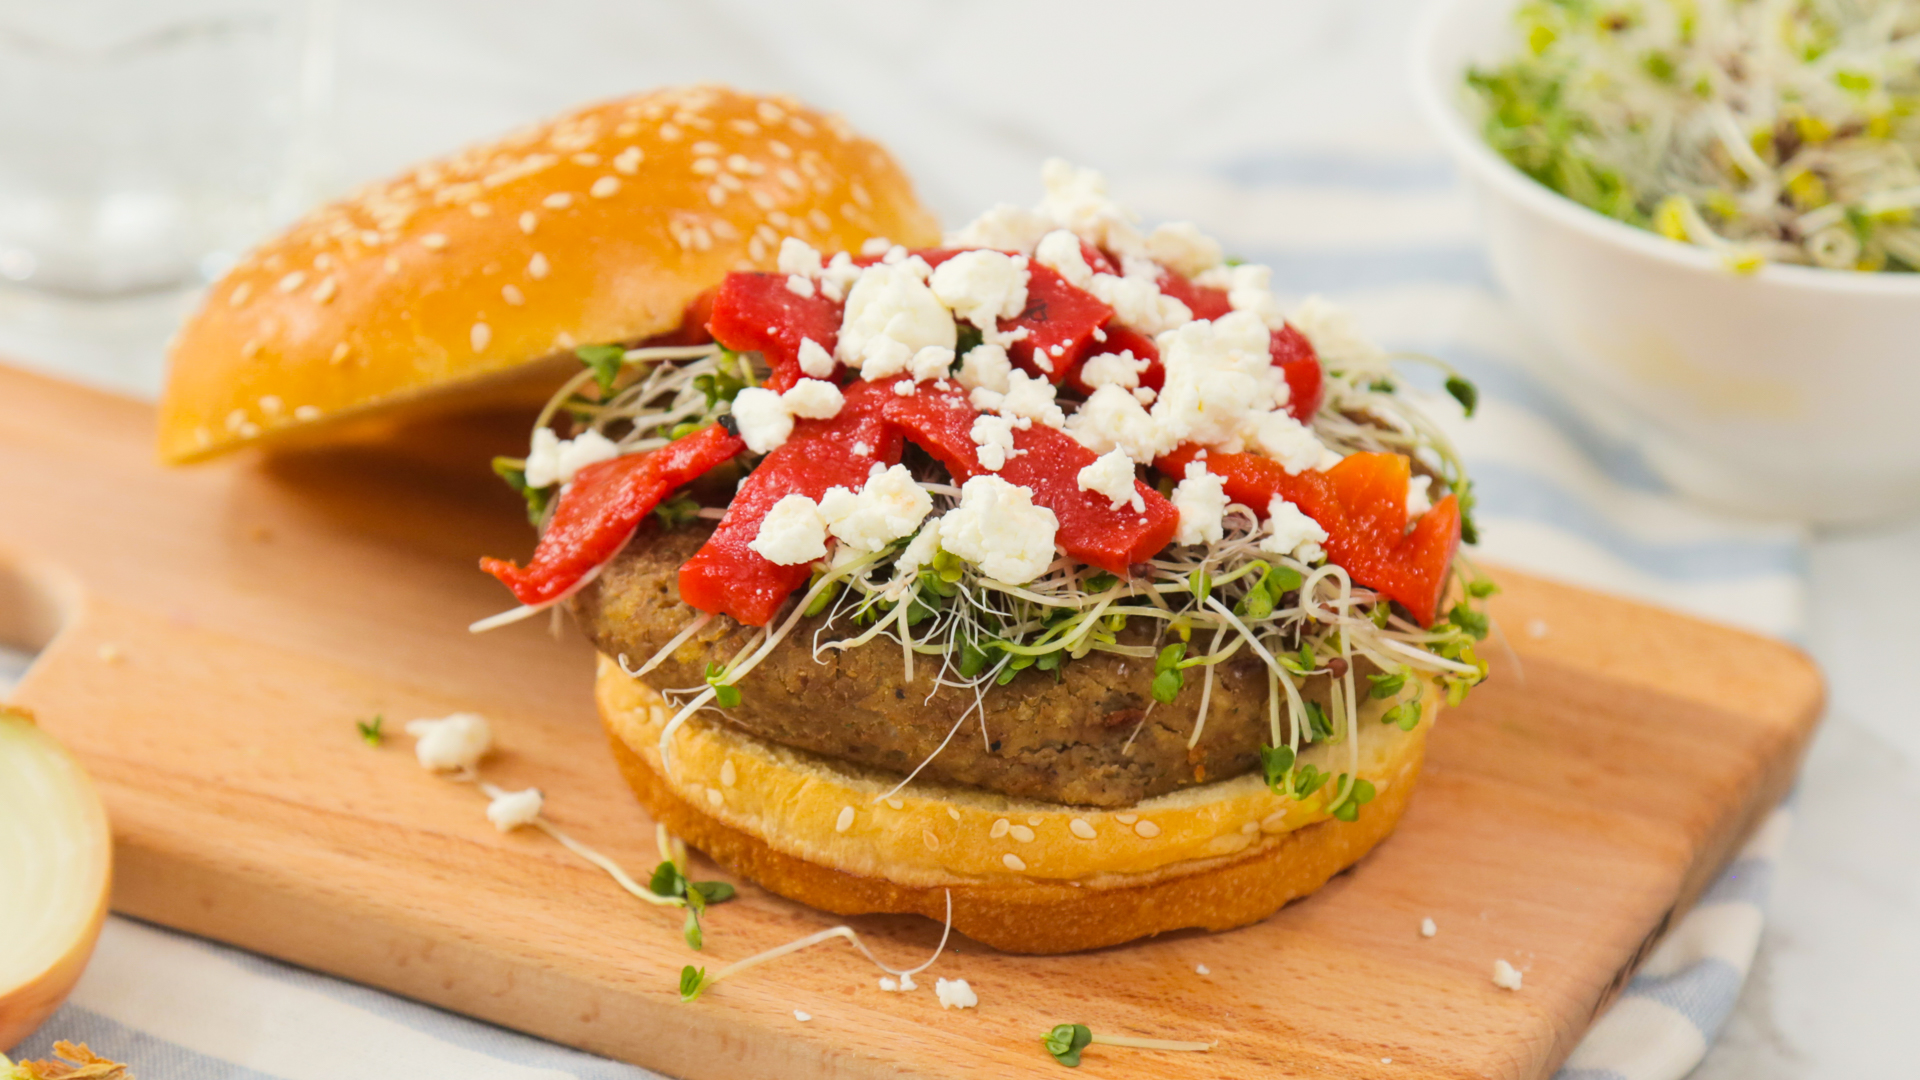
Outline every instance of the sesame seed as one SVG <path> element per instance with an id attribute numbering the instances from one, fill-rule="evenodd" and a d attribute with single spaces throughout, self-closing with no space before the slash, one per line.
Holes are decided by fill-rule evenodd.
<path id="1" fill-rule="evenodd" d="M 484 351 L 490 342 L 491 338 L 491 329 L 485 322 L 477 322 L 470 328 L 470 341 L 473 351 L 477 353 Z"/>
<path id="2" fill-rule="evenodd" d="M 990 839 L 997 839 L 1007 834 L 1010 828 L 1010 824 L 1006 818 L 999 818 L 992 825 L 989 833 Z"/>
<path id="3" fill-rule="evenodd" d="M 775 204 L 771 195 L 764 191 L 757 188 L 749 193 L 752 200 L 762 211 L 771 210 Z"/>
<path id="4" fill-rule="evenodd" d="M 762 101 L 756 105 L 756 112 L 762 122 L 769 125 L 780 123 L 785 117 L 785 112 L 772 102 Z"/>
<path id="5" fill-rule="evenodd" d="M 797 116 L 790 116 L 787 121 L 788 127 L 803 137 L 811 136 L 814 132 L 814 126 L 801 117 Z"/>
<path id="6" fill-rule="evenodd" d="M 543 254 L 536 252 L 531 256 L 527 268 L 528 275 L 536 280 L 542 280 L 546 278 L 550 270 L 550 263 Z"/>
<path id="7" fill-rule="evenodd" d="M 371 230 L 364 230 L 359 234 L 359 238 L 362 244 L 369 247 L 378 247 L 382 242 L 382 237 L 377 231 Z"/>
<path id="8" fill-rule="evenodd" d="M 741 134 L 751 136 L 759 133 L 759 125 L 750 120 L 742 118 L 736 118 L 728 121 L 728 126 Z"/>
<path id="9" fill-rule="evenodd" d="M 329 362 L 336 365 L 343 363 L 348 357 L 350 353 L 350 347 L 348 343 L 343 341 L 336 344 L 329 357 Z"/>
<path id="10" fill-rule="evenodd" d="M 1091 840 L 1095 838 L 1097 834 L 1093 826 L 1083 818 L 1073 818 L 1069 823 L 1069 831 L 1075 836 L 1081 839 Z"/>
<path id="11" fill-rule="evenodd" d="M 1240 830 L 1243 834 L 1251 835 L 1260 832 L 1260 823 L 1250 821 L 1243 824 Z"/>
<path id="12" fill-rule="evenodd" d="M 784 159 L 791 159 L 793 156 L 793 150 L 785 143 L 778 140 L 771 140 L 768 144 L 769 150 L 777 157 Z"/>
<path id="13" fill-rule="evenodd" d="M 231 290 L 228 297 L 229 304 L 233 307 L 238 307 L 244 304 L 251 295 L 252 287 L 251 282 L 242 282 Z"/>
<path id="14" fill-rule="evenodd" d="M 617 193 L 620 187 L 620 182 L 617 177 L 609 175 L 598 178 L 590 187 L 590 194 L 597 198 L 607 198 Z"/>
<path id="15" fill-rule="evenodd" d="M 296 420 L 306 422 L 319 419 L 322 414 L 320 409 L 312 405 L 301 405 L 294 410 L 293 415 Z"/>
<path id="16" fill-rule="evenodd" d="M 1138 820 L 1138 816 L 1134 814 L 1117 814 L 1113 816 L 1117 822 L 1124 825 L 1132 825 Z"/>
<path id="17" fill-rule="evenodd" d="M 629 146 L 613 159 L 612 164 L 616 171 L 629 175 L 636 173 L 639 165 L 644 159 L 644 152 L 638 146 Z"/>
<path id="18" fill-rule="evenodd" d="M 542 200 L 544 206 L 551 209 L 564 209 L 572 204 L 572 195 L 564 192 L 556 192 L 548 195 Z"/>
<path id="19" fill-rule="evenodd" d="M 241 350 L 242 359 L 251 360 L 261 352 L 262 346 L 260 342 L 256 339 L 248 339 L 243 344 Z"/>
<path id="20" fill-rule="evenodd" d="M 282 411 L 283 404 L 280 398 L 274 395 L 264 395 L 258 401 L 258 406 L 263 414 L 270 417 L 278 415 Z"/>
<path id="21" fill-rule="evenodd" d="M 755 163 L 742 154 L 734 153 L 726 158 L 726 166 L 730 171 L 741 174 L 750 174 L 756 168 Z"/>
<path id="22" fill-rule="evenodd" d="M 429 250 L 436 251 L 444 250 L 448 245 L 448 238 L 442 233 L 429 233 L 421 236 L 420 241 L 421 245 Z"/>
<path id="23" fill-rule="evenodd" d="M 259 435 L 261 430 L 258 425 L 251 422 L 241 424 L 237 432 L 242 438 L 249 439 L 253 438 Z"/>
<path id="24" fill-rule="evenodd" d="M 322 280 L 312 293 L 312 298 L 315 302 L 323 304 L 328 302 L 335 296 L 338 287 L 336 278 L 329 276 Z"/>
<path id="25" fill-rule="evenodd" d="M 398 273 L 400 266 L 398 257 L 389 255 L 384 261 L 383 266 L 384 272 L 390 275 Z"/>
<path id="26" fill-rule="evenodd" d="M 940 846 L 940 841 L 938 836 L 929 829 L 923 829 L 922 834 L 923 845 L 930 851 L 937 851 Z"/>
<path id="27" fill-rule="evenodd" d="M 599 155 L 591 152 L 582 152 L 572 155 L 571 160 L 577 164 L 588 167 L 600 165 L 601 159 Z"/>
<path id="28" fill-rule="evenodd" d="M 1010 870 L 1017 872 L 1026 870 L 1026 865 L 1020 857 L 1012 853 L 1007 853 L 1002 856 L 1002 863 Z"/>
<path id="29" fill-rule="evenodd" d="M 889 798 L 884 801 L 889 807 L 897 811 L 904 809 L 904 801 L 898 798 Z"/>
<path id="30" fill-rule="evenodd" d="M 757 234 L 756 235 L 749 240 L 748 247 L 748 254 L 751 261 L 758 262 L 765 260 L 769 254 L 766 244 Z"/>
<path id="31" fill-rule="evenodd" d="M 832 230 L 833 224 L 832 219 L 820 209 L 816 207 L 809 212 L 808 218 L 814 226 L 823 232 Z"/>
<path id="32" fill-rule="evenodd" d="M 862 208 L 869 208 L 873 205 L 871 198 L 865 187 L 856 181 L 850 184 L 849 190 L 854 202 Z"/>
<path id="33" fill-rule="evenodd" d="M 720 807 L 724 802 L 724 795 L 718 788 L 708 788 L 706 792 L 707 801 L 711 807 Z"/>
<path id="34" fill-rule="evenodd" d="M 956 822 L 961 820 L 959 812 L 954 807 L 948 807 L 947 812 L 950 818 Z"/>
<path id="35" fill-rule="evenodd" d="M 709 201 L 716 207 L 724 204 L 727 197 L 727 193 L 724 187 L 716 184 L 709 187 L 707 193 Z"/>
<path id="36" fill-rule="evenodd" d="M 313 261 L 314 268 L 321 271 L 325 271 L 331 268 L 334 264 L 334 260 L 331 254 L 323 251 L 316 255 Z"/>
<path id="37" fill-rule="evenodd" d="M 525 296 L 517 286 L 510 283 L 502 286 L 502 298 L 511 306 L 522 306 L 525 302 Z"/>
<path id="38" fill-rule="evenodd" d="M 1150 839 L 1157 837 L 1161 831 L 1158 825 L 1148 820 L 1141 820 L 1133 827 L 1136 834 L 1143 838 Z"/>
<path id="39" fill-rule="evenodd" d="M 738 192 L 744 190 L 744 183 L 736 176 L 730 173 L 722 173 L 716 177 L 717 184 L 732 192 Z"/>
<path id="40" fill-rule="evenodd" d="M 1035 838 L 1035 834 L 1032 828 L 1024 825 L 1014 825 L 1008 830 L 1014 841 L 1025 843 L 1032 842 Z"/>
<path id="41" fill-rule="evenodd" d="M 679 128 L 669 122 L 661 125 L 658 129 L 658 133 L 661 139 L 665 141 L 676 141 L 680 138 L 682 133 Z"/>
<path id="42" fill-rule="evenodd" d="M 1270 834 L 1277 834 L 1286 831 L 1286 813 L 1283 809 L 1269 815 L 1260 822 L 1260 829 L 1264 832 Z"/>
<path id="43" fill-rule="evenodd" d="M 520 214 L 518 221 L 521 231 L 525 234 L 531 235 L 537 227 L 537 216 L 531 211 L 525 211 Z"/>
<path id="44" fill-rule="evenodd" d="M 838 815 L 835 825 L 836 833 L 845 833 L 850 829 L 854 821 L 855 811 L 852 806 L 844 806 Z"/>
<path id="45" fill-rule="evenodd" d="M 244 409 L 234 408 L 227 416 L 225 422 L 227 429 L 237 432 L 247 421 L 247 415 Z"/>
<path id="46" fill-rule="evenodd" d="M 473 217 L 482 218 L 489 216 L 491 213 L 491 208 L 489 204 L 477 201 L 468 204 L 468 210 Z"/>
<path id="47" fill-rule="evenodd" d="M 639 132 L 639 125 L 632 121 L 625 121 L 618 125 L 614 130 L 616 136 L 623 138 L 630 138 Z"/>
<path id="48" fill-rule="evenodd" d="M 718 173 L 720 169 L 720 163 L 715 158 L 703 157 L 695 160 L 691 167 L 693 172 L 699 175 L 712 175 Z"/>
<path id="49" fill-rule="evenodd" d="M 1037 827 L 1043 823 L 1045 819 L 1041 816 L 1035 815 L 1028 817 L 1027 821 L 1028 825 Z"/>
<path id="50" fill-rule="evenodd" d="M 796 191 L 804 190 L 805 182 L 798 172 L 789 167 L 782 167 L 776 173 L 777 178 L 786 186 Z"/>
<path id="51" fill-rule="evenodd" d="M 284 293 L 289 293 L 300 287 L 306 279 L 306 274 L 302 271 L 292 271 L 281 278 L 277 284 L 277 288 Z"/>
<path id="52" fill-rule="evenodd" d="M 718 156 L 722 151 L 722 147 L 715 142 L 703 140 L 694 144 L 691 148 L 696 155 Z"/>
<path id="53" fill-rule="evenodd" d="M 737 773 L 734 763 L 730 760 L 725 760 L 722 765 L 720 776 L 721 782 L 723 786 L 731 787 L 736 783 Z"/>

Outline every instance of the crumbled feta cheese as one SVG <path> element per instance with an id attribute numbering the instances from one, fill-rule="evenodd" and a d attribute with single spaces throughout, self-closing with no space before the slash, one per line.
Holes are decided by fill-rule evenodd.
<path id="1" fill-rule="evenodd" d="M 1057 518 L 1049 508 L 1032 504 L 1032 491 L 990 474 L 972 477 L 963 485 L 960 504 L 940 518 L 940 544 L 946 551 L 979 567 L 987 576 L 1012 585 L 1027 582 L 1044 572 L 1053 559 Z"/>
<path id="2" fill-rule="evenodd" d="M 1431 917 L 1427 917 L 1422 919 L 1420 927 L 1420 932 L 1421 936 L 1428 938 L 1434 937 L 1437 933 L 1437 925 Z"/>
<path id="3" fill-rule="evenodd" d="M 836 371 L 837 363 L 829 352 L 817 342 L 810 338 L 803 338 L 798 351 L 798 360 L 803 374 L 816 379 L 830 379 Z"/>
<path id="4" fill-rule="evenodd" d="M 1134 463 L 1125 452 L 1116 449 L 1099 457 L 1076 473 L 1076 481 L 1079 489 L 1098 493 L 1110 499 L 1110 510 L 1129 504 L 1137 511 L 1144 510 L 1144 499 L 1136 487 Z"/>
<path id="5" fill-rule="evenodd" d="M 1211 974 L 1210 970 L 1206 964 L 1197 964 L 1195 969 L 1197 974 L 1204 976 Z"/>
<path id="6" fill-rule="evenodd" d="M 895 540 L 912 534 L 932 509 L 932 497 L 914 480 L 910 471 L 901 464 L 882 470 L 876 464 L 875 471 L 857 494 L 843 487 L 829 488 L 817 506 L 829 532 L 844 545 L 861 552 L 878 552 Z"/>
<path id="7" fill-rule="evenodd" d="M 1410 479 L 1406 502 L 1407 514 L 1410 520 L 1424 515 L 1432 506 L 1430 491 L 1432 476 L 1425 474 L 1415 474 Z"/>
<path id="8" fill-rule="evenodd" d="M 903 973 L 900 977 L 900 989 L 903 991 L 911 991 L 917 989 L 917 984 L 913 979 L 911 973 Z"/>
<path id="9" fill-rule="evenodd" d="M 1223 518 L 1229 501 L 1224 492 L 1224 479 L 1211 472 L 1199 460 L 1187 463 L 1183 478 L 1175 487 L 1171 500 L 1179 515 L 1179 523 L 1175 543 L 1186 545 L 1217 542 L 1223 538 Z"/>
<path id="10" fill-rule="evenodd" d="M 899 397 L 913 397 L 917 392 L 917 384 L 912 377 L 899 379 L 893 386 L 893 392 Z"/>
<path id="11" fill-rule="evenodd" d="M 853 447 L 854 454 L 864 457 L 871 456 L 873 447 L 865 441 L 856 441 Z"/>
<path id="12" fill-rule="evenodd" d="M 1271 329 L 1279 329 L 1286 321 L 1271 291 L 1271 268 L 1256 264 L 1243 264 L 1238 266 L 1218 265 L 1196 277 L 1196 284 L 1227 290 L 1230 307 L 1236 312 L 1245 312 L 1257 316 Z"/>
<path id="13" fill-rule="evenodd" d="M 1048 218 L 1035 211 L 1007 204 L 999 204 L 986 211 L 967 225 L 947 235 L 943 241 L 947 247 L 988 248 L 1031 254 L 1041 236 L 1055 226 Z"/>
<path id="14" fill-rule="evenodd" d="M 997 329 L 999 318 L 1017 318 L 1025 309 L 1029 276 L 1025 256 L 1011 256 L 995 250 L 969 250 L 956 255 L 942 263 L 932 274 L 929 285 L 935 295 L 957 318 L 966 320 L 984 331 Z"/>
<path id="15" fill-rule="evenodd" d="M 812 1020 L 812 1015 L 801 1010 L 796 1009 L 792 1012 L 796 1020 L 802 1022 L 806 1022 Z"/>
<path id="16" fill-rule="evenodd" d="M 491 799 L 485 811 L 488 819 L 500 832 L 507 832 L 532 824 L 539 816 L 543 807 L 543 795 L 538 789 L 530 788 L 522 791 L 503 793 Z"/>
<path id="17" fill-rule="evenodd" d="M 1003 393 L 997 393 L 984 387 L 973 389 L 968 398 L 976 409 L 998 413 L 1006 417 L 1039 422 L 1053 428 L 1064 428 L 1066 416 L 1056 401 L 1056 387 L 1046 379 L 1032 376 L 1021 370 L 1011 370 L 1008 377 L 1008 389 Z"/>
<path id="18" fill-rule="evenodd" d="M 905 372 L 915 352 L 929 345 L 953 349 L 958 337 L 953 317 L 927 286 L 922 272 L 927 264 L 916 257 L 896 264 L 880 264 L 866 268 L 848 295 L 836 352 L 839 359 L 851 366 L 860 366 L 862 378 L 872 381 Z"/>
<path id="19" fill-rule="evenodd" d="M 909 364 L 909 373 L 914 379 L 923 381 L 944 378 L 952 367 L 955 357 L 954 349 L 941 346 L 934 345 L 921 348 L 914 355 Z"/>
<path id="20" fill-rule="evenodd" d="M 811 278 L 799 275 L 789 275 L 786 280 L 786 287 L 788 291 L 804 298 L 812 298 L 815 294 L 815 286 Z"/>
<path id="21" fill-rule="evenodd" d="M 1116 317 L 1123 323 L 1151 336 L 1192 322 L 1192 313 L 1182 301 L 1162 294 L 1158 286 L 1159 266 L 1148 259 L 1128 255 L 1123 258 L 1124 276 L 1095 274 L 1088 286 L 1090 292 L 1115 310 Z"/>
<path id="22" fill-rule="evenodd" d="M 838 386 L 831 382 L 816 378 L 800 379 L 780 396 L 781 403 L 790 415 L 809 419 L 828 419 L 837 415 L 843 406 L 844 398 Z"/>
<path id="23" fill-rule="evenodd" d="M 939 548 L 938 518 L 926 523 L 903 550 L 895 562 L 896 580 L 904 580 L 932 561 Z"/>
<path id="24" fill-rule="evenodd" d="M 834 302 L 843 301 L 847 292 L 864 272 L 864 268 L 857 266 L 846 252 L 840 252 L 835 254 L 820 274 L 819 287 L 822 296 Z"/>
<path id="25" fill-rule="evenodd" d="M 1275 496 L 1269 504 L 1268 533 L 1260 542 L 1260 549 L 1270 554 L 1291 556 L 1311 565 L 1321 561 L 1326 557 L 1322 545 L 1327 541 L 1328 535 L 1324 528 L 1283 497 Z"/>
<path id="26" fill-rule="evenodd" d="M 881 260 L 884 265 L 894 265 L 904 263 L 909 257 L 909 253 L 903 245 L 891 245 L 886 250 Z M 872 243 L 863 246 L 863 253 L 868 253 L 864 250 Z"/>
<path id="27" fill-rule="evenodd" d="M 1218 265 L 1223 257 L 1221 246 L 1191 222 L 1168 222 L 1156 227 L 1147 238 L 1147 252 L 1153 259 L 1171 270 L 1190 278 Z"/>
<path id="28" fill-rule="evenodd" d="M 618 446 L 597 431 L 587 430 L 572 440 L 559 440 L 553 429 L 543 427 L 534 432 L 524 471 L 528 486 L 541 489 L 556 483 L 570 483 L 581 468 L 619 456 Z"/>
<path id="29" fill-rule="evenodd" d="M 1191 441 L 1233 452 L 1242 450 L 1248 422 L 1285 403 L 1289 391 L 1283 376 L 1271 362 L 1270 332 L 1257 316 L 1236 311 L 1211 322 L 1193 321 L 1157 338 L 1166 377 L 1151 414 L 1168 432 L 1174 442 Z"/>
<path id="30" fill-rule="evenodd" d="M 899 983 L 895 978 L 887 976 L 883 976 L 878 979 L 879 990 L 890 992 L 897 992 L 901 990 Z"/>
<path id="31" fill-rule="evenodd" d="M 1058 229 L 1043 236 L 1035 249 L 1034 261 L 1055 271 L 1070 284 L 1083 289 L 1089 289 L 1095 273 L 1086 261 L 1079 236 L 1067 229 Z"/>
<path id="32" fill-rule="evenodd" d="M 1137 463 L 1150 463 L 1154 458 L 1171 450 L 1177 445 L 1178 437 L 1150 415 L 1144 406 L 1127 389 L 1114 385 L 1098 387 L 1068 421 L 1066 430 L 1082 445 L 1101 455 L 1118 447 Z"/>
<path id="33" fill-rule="evenodd" d="M 827 522 L 817 504 L 806 496 L 795 493 L 784 496 L 765 515 L 749 548 L 777 565 L 795 565 L 812 562 L 826 555 Z"/>
<path id="34" fill-rule="evenodd" d="M 883 256 L 889 252 L 891 248 L 895 246 L 887 237 L 870 237 L 862 243 L 860 251 L 863 257 Z"/>
<path id="35" fill-rule="evenodd" d="M 936 981 L 935 991 L 942 1009 L 951 1008 L 965 1009 L 977 1006 L 978 997 L 965 979 L 950 980 L 941 978 Z"/>
<path id="36" fill-rule="evenodd" d="M 1288 473 L 1296 475 L 1304 471 L 1329 468 L 1340 461 L 1339 455 L 1325 447 L 1314 433 L 1285 410 L 1276 410 L 1257 419 L 1250 441 L 1259 452 L 1279 462 Z"/>
<path id="37" fill-rule="evenodd" d="M 1362 367 L 1376 364 L 1383 361 L 1386 353 L 1361 333 L 1350 311 L 1318 295 L 1311 295 L 1289 314 L 1287 321 L 1309 341 L 1324 367 Z"/>
<path id="38" fill-rule="evenodd" d="M 1056 226 L 1070 230 L 1096 246 L 1118 254 L 1144 254 L 1144 240 L 1133 226 L 1131 214 L 1107 196 L 1105 178 L 1098 171 L 1087 168 L 1077 169 L 1057 157 L 1044 163 L 1041 176 L 1046 193 L 1039 212 L 1050 218 Z"/>
<path id="39" fill-rule="evenodd" d="M 405 732 L 416 739 L 416 758 L 422 767 L 435 771 L 467 770 L 475 767 L 491 748 L 491 732 L 487 721 L 477 713 L 455 713 L 440 719 L 416 719 L 405 724 Z"/>
<path id="40" fill-rule="evenodd" d="M 793 416 L 787 409 L 780 395 L 763 387 L 749 387 L 739 391 L 732 402 L 731 413 L 739 430 L 740 436 L 750 451 L 764 454 L 784 444 L 793 430 Z"/>
<path id="41" fill-rule="evenodd" d="M 1012 368 L 1005 348 L 998 344 L 984 343 L 969 350 L 963 358 L 957 377 L 961 385 L 971 391 L 976 388 L 985 388 L 991 391 L 1004 394 L 1009 387 L 1009 379 Z"/>
<path id="42" fill-rule="evenodd" d="M 1519 991 L 1522 987 L 1523 977 L 1521 972 L 1504 959 L 1498 959 L 1494 962 L 1492 980 L 1496 986 L 1511 991 Z"/>
<path id="43" fill-rule="evenodd" d="M 796 275 L 808 278 L 818 277 L 823 271 L 822 254 L 803 240 L 795 237 L 787 237 L 782 240 L 777 257 L 777 267 L 779 274 Z"/>
<path id="44" fill-rule="evenodd" d="M 975 419 L 969 433 L 970 437 L 978 447 L 977 455 L 981 466 L 990 472 L 998 472 L 1015 453 L 1014 422 L 1006 417 L 990 414 L 982 414 Z"/>
<path id="45" fill-rule="evenodd" d="M 1080 379 L 1091 388 L 1114 384 L 1130 391 L 1140 385 L 1139 377 L 1150 367 L 1151 362 L 1144 359 L 1137 360 L 1129 349 L 1118 354 L 1104 354 L 1093 356 L 1084 361 L 1080 369 Z"/>
<path id="46" fill-rule="evenodd" d="M 1529 620 L 1526 625 L 1526 630 L 1529 637 L 1535 640 L 1544 639 L 1550 632 L 1549 624 L 1542 618 L 1536 617 Z"/>

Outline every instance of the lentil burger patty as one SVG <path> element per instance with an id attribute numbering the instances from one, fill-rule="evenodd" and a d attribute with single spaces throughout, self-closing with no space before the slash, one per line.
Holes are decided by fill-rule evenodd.
<path id="1" fill-rule="evenodd" d="M 825 616 L 803 619 L 769 657 L 738 682 L 742 702 L 724 713 L 729 723 L 758 738 L 902 775 L 931 758 L 919 775 L 932 781 L 973 786 L 1021 798 L 1099 807 L 1122 807 L 1162 793 L 1254 771 L 1270 734 L 1264 665 L 1247 650 L 1215 666 L 1213 691 L 1202 739 L 1190 750 L 1187 745 L 1199 707 L 1201 671 L 1190 670 L 1188 684 L 1173 704 L 1152 704 L 1152 660 L 1095 652 L 1064 665 L 1059 676 L 1031 668 L 985 693 L 985 736 L 976 715 L 940 750 L 956 720 L 977 704 L 972 692 L 934 684 L 938 658 L 916 657 L 913 681 L 906 681 L 902 651 L 886 639 L 853 650 L 812 652 Z M 666 531 L 650 520 L 618 556 L 572 601 L 575 613 L 599 651 L 635 667 L 645 662 L 700 613 L 679 599 L 677 571 L 713 531 L 706 521 Z M 649 682 L 662 687 L 699 687 L 709 663 L 727 663 L 760 631 L 720 615 L 649 673 Z M 1325 708 L 1329 680 L 1321 679 L 1303 692 Z M 820 640 L 848 636 L 844 621 Z M 1132 628 L 1138 644 L 1152 644 L 1148 633 Z"/>

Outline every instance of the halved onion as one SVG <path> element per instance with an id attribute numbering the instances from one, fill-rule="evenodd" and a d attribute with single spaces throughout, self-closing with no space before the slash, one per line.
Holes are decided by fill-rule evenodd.
<path id="1" fill-rule="evenodd" d="M 13 1046 L 40 1025 L 67 997 L 89 958 L 105 918 L 110 880 L 111 839 L 105 812 L 90 781 L 73 758 L 25 715 L 0 706 L 0 1051 Z"/>

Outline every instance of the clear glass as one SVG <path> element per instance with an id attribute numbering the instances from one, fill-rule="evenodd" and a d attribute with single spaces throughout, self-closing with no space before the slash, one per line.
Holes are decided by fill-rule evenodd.
<path id="1" fill-rule="evenodd" d="M 178 286 L 217 276 L 246 245 L 298 210 L 310 172 L 313 138 L 331 79 L 333 0 L 0 0 L 0 279 L 67 293 L 104 296 Z"/>

